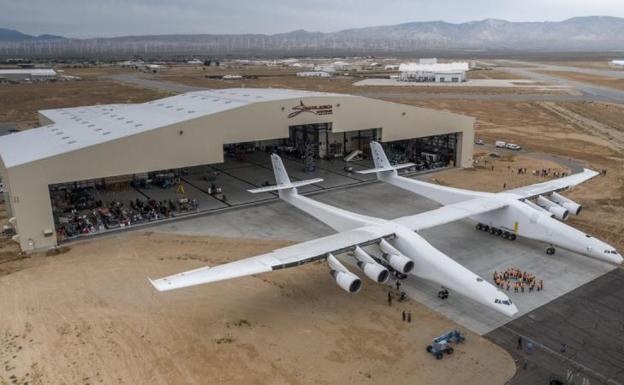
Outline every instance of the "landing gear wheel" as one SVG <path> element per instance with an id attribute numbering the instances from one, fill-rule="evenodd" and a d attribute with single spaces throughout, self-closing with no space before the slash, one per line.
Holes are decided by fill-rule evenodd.
<path id="1" fill-rule="evenodd" d="M 555 253 L 555 248 L 553 247 L 548 247 L 546 250 L 547 255 L 554 255 Z"/>
<path id="2" fill-rule="evenodd" d="M 489 231 L 490 229 L 491 228 L 487 225 L 483 225 L 482 229 L 485 231 Z"/>
<path id="3" fill-rule="evenodd" d="M 489 231 L 492 235 L 496 234 L 497 230 L 496 228 L 492 227 L 491 228 L 490 226 Z"/>
<path id="4" fill-rule="evenodd" d="M 436 354 L 435 352 L 435 357 L 437 360 L 441 360 L 443 357 L 443 353 L 441 352 L 437 352 Z"/>
<path id="5" fill-rule="evenodd" d="M 496 229 L 496 234 L 497 236 L 501 236 L 503 232 L 501 229 Z"/>
<path id="6" fill-rule="evenodd" d="M 510 233 L 506 231 L 502 233 L 502 237 L 505 239 L 509 239 Z"/>
<path id="7" fill-rule="evenodd" d="M 450 353 L 451 355 L 454 351 L 452 347 L 450 347 L 446 349 L 446 353 L 450 355 Z"/>
<path id="8" fill-rule="evenodd" d="M 482 229 L 483 231 L 483 225 L 480 223 L 476 225 L 476 229 L 481 231 Z"/>
<path id="9" fill-rule="evenodd" d="M 510 234 L 508 239 L 512 241 L 515 241 L 517 238 L 516 234 L 512 233 Z"/>
<path id="10" fill-rule="evenodd" d="M 426 351 L 430 353 L 432 350 L 432 346 L 430 345 L 428 345 L 426 349 Z"/>

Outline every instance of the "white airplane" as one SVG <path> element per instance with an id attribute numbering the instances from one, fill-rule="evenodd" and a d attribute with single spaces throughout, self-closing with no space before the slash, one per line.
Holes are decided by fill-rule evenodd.
<path id="1" fill-rule="evenodd" d="M 440 216 L 448 218 L 455 216 L 471 219 L 478 223 L 477 228 L 514 241 L 517 235 L 547 243 L 546 253 L 550 255 L 555 253 L 555 246 L 610 263 L 621 264 L 624 258 L 612 246 L 561 222 L 566 220 L 570 214 L 579 215 L 582 209 L 581 205 L 557 193 L 597 176 L 597 172 L 587 169 L 582 172 L 558 179 L 497 193 L 479 192 L 442 186 L 397 175 L 397 169 L 410 167 L 414 164 L 391 165 L 380 143 L 371 141 L 372 158 L 375 164 L 375 169 L 360 171 L 360 173 L 376 173 L 378 179 L 384 182 L 415 193 L 444 205 L 439 209 L 408 217 L 407 222 L 416 224 L 415 231 L 430 227 L 428 219 Z"/>
<path id="2" fill-rule="evenodd" d="M 517 308 L 505 294 L 489 283 L 435 248 L 414 231 L 436 226 L 489 210 L 491 206 L 481 205 L 467 211 L 464 204 L 446 206 L 447 214 L 443 215 L 435 210 L 429 213 L 389 220 L 358 214 L 316 201 L 298 194 L 296 188 L 323 181 L 319 179 L 291 182 L 279 156 L 272 154 L 272 161 L 277 185 L 249 190 L 254 193 L 278 191 L 280 198 L 328 225 L 339 233 L 275 250 L 269 253 L 213 267 L 205 267 L 150 281 L 157 290 L 164 291 L 294 267 L 320 260 L 326 260 L 332 277 L 341 288 L 350 293 L 357 293 L 361 287 L 361 280 L 347 269 L 334 255 L 350 252 L 359 269 L 374 282 L 382 283 L 387 281 L 391 271 L 401 275 L 412 274 L 420 278 L 432 281 L 474 300 L 509 317 L 517 312 Z M 373 248 L 373 252 L 363 250 Z"/>

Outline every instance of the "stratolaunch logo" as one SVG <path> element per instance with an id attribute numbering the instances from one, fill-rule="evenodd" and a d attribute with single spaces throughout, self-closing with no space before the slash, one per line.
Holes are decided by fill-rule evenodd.
<path id="1" fill-rule="evenodd" d="M 299 105 L 295 106 L 291 108 L 292 112 L 288 115 L 288 118 L 292 118 L 304 112 L 311 113 L 317 115 L 331 115 L 333 112 L 333 108 L 331 104 L 327 105 L 309 106 L 305 105 L 301 99 Z"/>

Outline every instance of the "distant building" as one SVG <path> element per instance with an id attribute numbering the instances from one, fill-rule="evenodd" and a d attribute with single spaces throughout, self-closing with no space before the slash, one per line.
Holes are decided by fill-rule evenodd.
<path id="1" fill-rule="evenodd" d="M 337 68 L 333 65 L 327 65 L 323 64 L 325 65 L 318 65 L 314 67 L 314 71 L 319 71 L 323 72 L 332 73 L 336 72 Z"/>
<path id="2" fill-rule="evenodd" d="M 0 69 L 0 82 L 21 82 L 42 81 L 57 80 L 57 72 L 53 69 L 40 69 L 35 68 L 31 69 Z"/>
<path id="3" fill-rule="evenodd" d="M 459 83 L 467 80 L 466 73 L 469 69 L 469 64 L 465 62 L 437 63 L 437 59 L 420 59 L 419 63 L 404 63 L 399 66 L 399 70 L 400 74 L 399 81 L 425 82 L 446 83 Z"/>
<path id="4" fill-rule="evenodd" d="M 298 72 L 296 75 L 299 77 L 318 77 L 325 78 L 333 76 L 330 73 L 321 71 L 305 71 L 303 72 Z"/>
<path id="5" fill-rule="evenodd" d="M 332 66 L 338 71 L 358 71 L 362 70 L 362 66 L 361 64 L 345 62 L 343 61 L 337 61 L 332 64 Z"/>
<path id="6" fill-rule="evenodd" d="M 624 66 L 624 60 L 612 60 L 610 63 L 610 65 L 617 66 Z"/>

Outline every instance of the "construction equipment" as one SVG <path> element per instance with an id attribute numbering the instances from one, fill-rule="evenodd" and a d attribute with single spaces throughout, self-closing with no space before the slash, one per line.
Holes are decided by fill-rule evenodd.
<path id="1" fill-rule="evenodd" d="M 427 346 L 426 350 L 435 356 L 435 358 L 439 360 L 443 358 L 444 353 L 451 354 L 454 352 L 453 346 L 459 343 L 463 343 L 465 341 L 465 337 L 458 330 L 454 330 L 446 333 L 434 339 L 432 344 Z"/>

